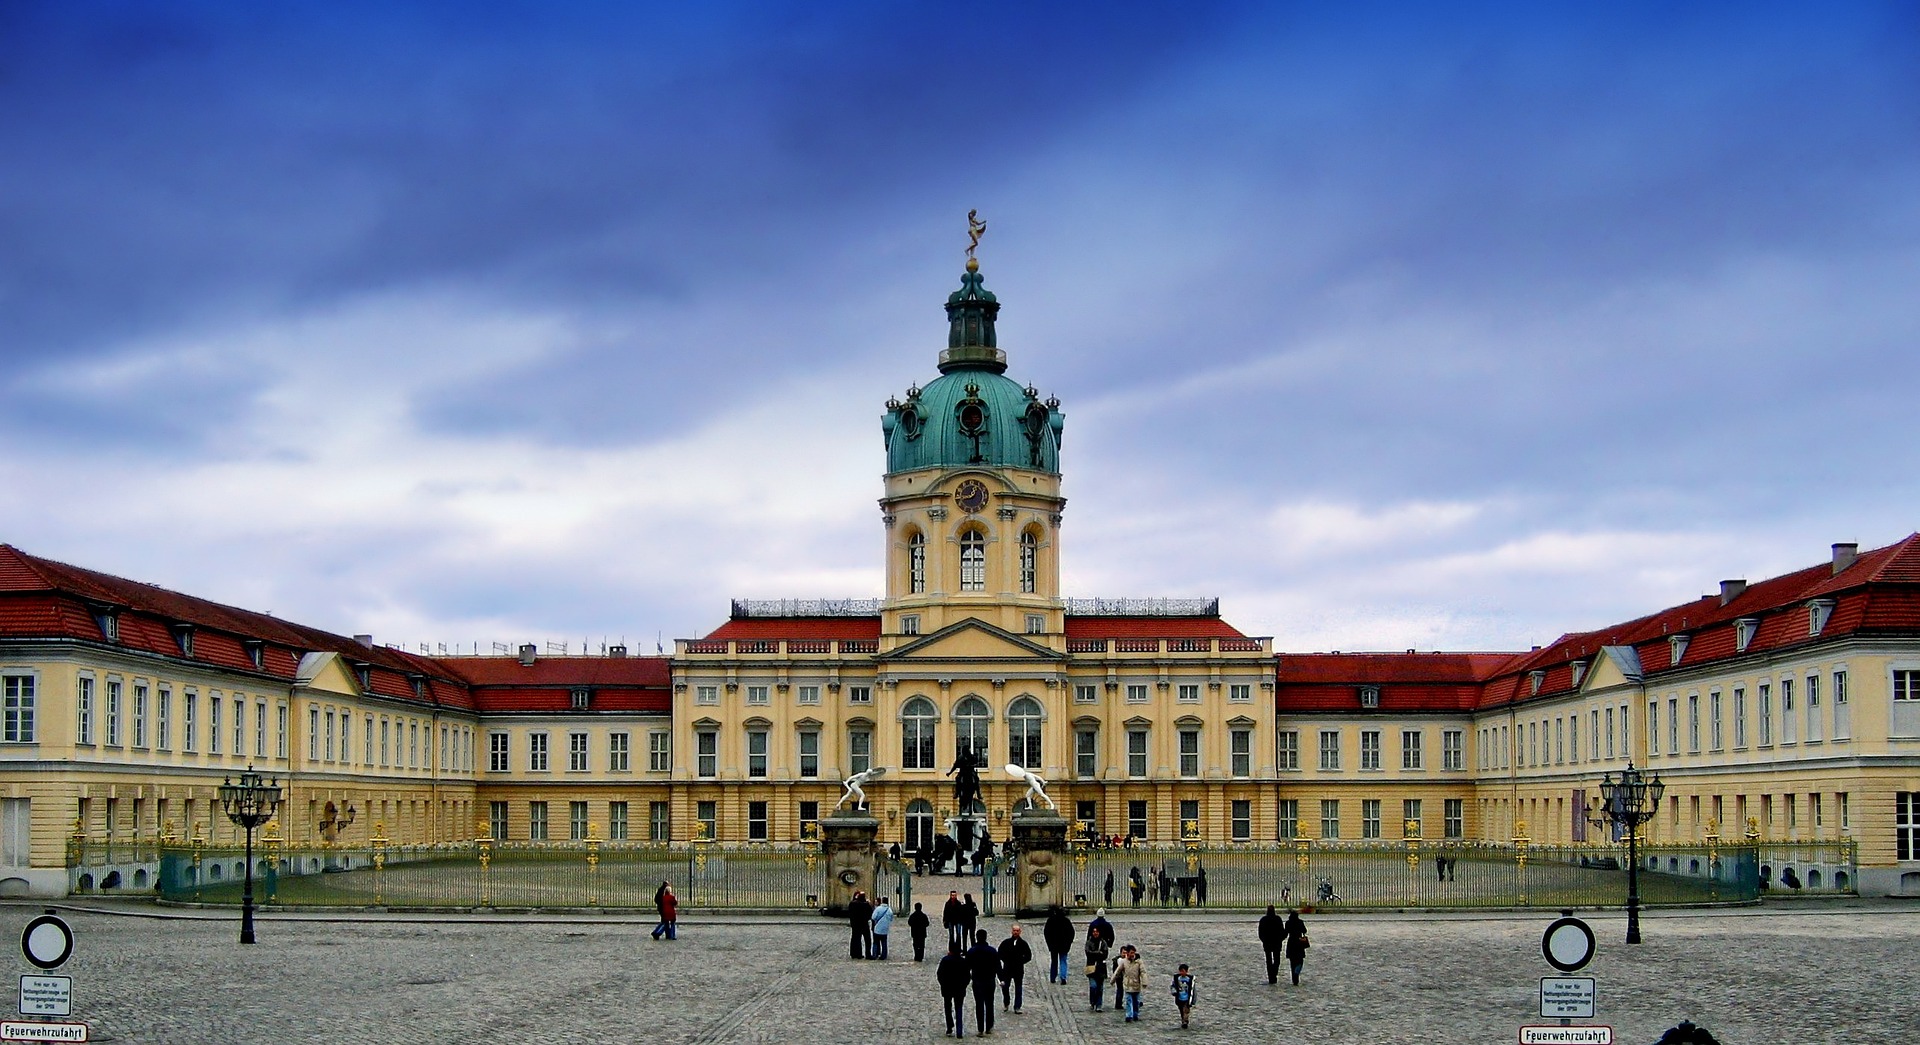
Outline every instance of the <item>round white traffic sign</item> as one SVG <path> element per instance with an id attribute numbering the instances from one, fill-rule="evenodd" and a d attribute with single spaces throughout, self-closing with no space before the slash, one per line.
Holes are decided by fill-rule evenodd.
<path id="1" fill-rule="evenodd" d="M 1590 927 L 1582 920 L 1569 916 L 1558 919 L 1550 924 L 1543 935 L 1542 949 L 1547 962 L 1559 971 L 1572 972 L 1584 968 L 1591 960 L 1595 950 L 1595 937 Z"/>
<path id="2" fill-rule="evenodd" d="M 23 954 L 30 963 L 43 970 L 56 969 L 65 963 L 72 954 L 74 943 L 72 931 L 63 920 L 51 913 L 34 918 L 28 923 L 23 932 L 21 943 Z"/>

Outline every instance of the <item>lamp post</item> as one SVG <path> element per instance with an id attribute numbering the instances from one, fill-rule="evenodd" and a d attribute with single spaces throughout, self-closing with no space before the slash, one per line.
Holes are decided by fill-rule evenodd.
<path id="1" fill-rule="evenodd" d="M 269 780 L 254 772 L 250 764 L 237 785 L 228 777 L 218 791 L 223 810 L 231 821 L 245 830 L 245 860 L 242 917 L 240 944 L 254 944 L 253 858 L 253 831 L 273 817 L 282 799 L 282 790 L 275 780 Z"/>
<path id="2" fill-rule="evenodd" d="M 1602 804 L 1598 811 L 1588 810 L 1588 820 L 1596 825 L 1613 824 L 1617 834 L 1620 829 L 1626 830 L 1629 852 L 1627 913 L 1628 923 L 1626 943 L 1640 945 L 1637 840 L 1638 828 L 1654 818 L 1664 797 L 1665 785 L 1656 773 L 1650 777 L 1630 764 L 1617 778 L 1610 772 L 1604 775 L 1601 785 Z"/>

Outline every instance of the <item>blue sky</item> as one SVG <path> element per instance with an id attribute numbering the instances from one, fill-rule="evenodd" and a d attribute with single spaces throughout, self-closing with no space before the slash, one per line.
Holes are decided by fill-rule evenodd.
<path id="1" fill-rule="evenodd" d="M 1519 648 L 1823 559 L 1831 541 L 1889 542 L 1920 528 L 1911 404 L 1920 402 L 1920 14 L 1907 4 L 1761 5 L 1155 5 L 194 5 L 18 3 L 0 9 L 0 539 L 32 552 L 398 644 L 652 640 L 703 633 L 724 619 L 728 598 L 879 593 L 880 404 L 933 372 L 972 207 L 991 223 L 980 253 L 1015 376 L 1062 398 L 1067 414 L 1064 576 L 1073 595 L 1222 595 L 1229 618 L 1285 649 Z"/>

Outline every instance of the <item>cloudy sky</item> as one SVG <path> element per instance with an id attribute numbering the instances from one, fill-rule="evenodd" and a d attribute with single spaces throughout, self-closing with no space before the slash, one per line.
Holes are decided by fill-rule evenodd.
<path id="1" fill-rule="evenodd" d="M 1285 649 L 1516 649 L 1823 559 L 1831 541 L 1881 545 L 1919 529 L 1920 16 L 1911 5 L 996 4 L 114 4 L 0 4 L 0 540 L 34 553 L 397 644 L 673 639 L 716 627 L 731 598 L 879 594 L 880 404 L 934 372 L 972 207 L 991 223 L 980 253 L 1014 375 L 1065 401 L 1066 588 L 1078 595 L 1221 595 L 1229 618 Z"/>

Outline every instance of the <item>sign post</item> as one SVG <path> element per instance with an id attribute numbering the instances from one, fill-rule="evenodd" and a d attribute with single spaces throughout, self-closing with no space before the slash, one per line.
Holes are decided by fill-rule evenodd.
<path id="1" fill-rule="evenodd" d="M 74 947 L 74 937 L 71 928 L 52 910 L 28 922 L 22 934 L 21 949 L 28 962 L 44 972 L 58 969 L 71 957 Z M 55 1016 L 63 1017 L 72 1015 L 72 977 L 26 974 L 19 977 L 18 1012 L 26 1017 Z M 0 1041 L 53 1042 L 87 1042 L 89 1029 L 84 1022 L 58 1021 L 0 1020 Z"/>
<path id="2" fill-rule="evenodd" d="M 1611 1026 L 1572 1026 L 1573 1018 L 1592 1019 L 1596 1013 L 1597 982 L 1593 977 L 1559 976 L 1541 978 L 1539 1013 L 1541 1017 L 1558 1019 L 1558 1025 L 1546 1026 L 1535 1025 L 1521 1026 L 1519 1033 L 1519 1045 L 1612 1045 Z M 1577 972 L 1590 963 L 1595 950 L 1595 937 L 1588 923 L 1574 917 L 1571 910 L 1562 910 L 1562 916 L 1547 927 L 1542 938 L 1542 953 L 1549 965 L 1563 973 Z"/>

